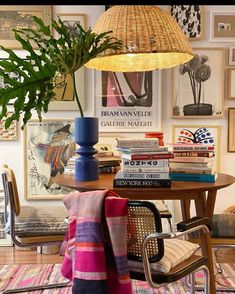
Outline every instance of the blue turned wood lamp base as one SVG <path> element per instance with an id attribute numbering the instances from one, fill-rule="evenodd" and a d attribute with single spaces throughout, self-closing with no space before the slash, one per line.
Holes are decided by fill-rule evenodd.
<path id="1" fill-rule="evenodd" d="M 80 117 L 75 119 L 75 139 L 76 143 L 81 147 L 75 151 L 80 155 L 76 160 L 75 167 L 75 176 L 76 180 L 81 181 L 87 181 L 98 180 L 99 176 L 98 161 L 93 155 L 97 153 L 97 150 L 93 147 L 98 141 L 98 118 L 94 117 Z"/>

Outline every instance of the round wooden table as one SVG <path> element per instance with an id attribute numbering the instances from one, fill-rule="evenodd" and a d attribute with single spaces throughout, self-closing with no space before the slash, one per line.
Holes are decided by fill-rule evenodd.
<path id="1" fill-rule="evenodd" d="M 98 190 L 104 190 L 111 189 L 120 196 L 130 199 L 152 200 L 155 199 L 166 199 L 181 200 L 182 216 L 184 221 L 190 218 L 190 201 L 194 199 L 196 211 L 196 215 L 202 217 L 208 217 L 212 219 L 216 198 L 217 190 L 227 187 L 235 183 L 235 177 L 226 174 L 218 173 L 217 179 L 214 183 L 204 182 L 171 181 L 171 187 L 152 187 L 148 188 L 138 187 L 125 187 L 113 188 L 113 178 L 115 174 L 99 174 L 99 180 L 95 181 L 88 181 L 86 182 L 76 181 L 74 176 L 66 174 L 58 175 L 54 178 L 56 183 L 63 186 L 83 192 L 85 191 Z M 200 241 L 203 254 L 208 254 L 210 265 L 209 269 L 211 277 L 211 293 L 215 293 L 215 284 L 213 263 L 211 246 L 207 247 L 207 241 L 210 236 L 202 234 L 200 236 Z"/>

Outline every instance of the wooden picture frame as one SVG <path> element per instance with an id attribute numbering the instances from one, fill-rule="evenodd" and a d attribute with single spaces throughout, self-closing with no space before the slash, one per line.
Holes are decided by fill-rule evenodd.
<path id="1" fill-rule="evenodd" d="M 45 24 L 49 25 L 51 20 L 52 6 L 50 5 L 0 5 L 0 42 L 4 47 L 14 49 L 20 49 L 19 45 L 20 43 L 16 40 L 12 31 L 13 28 L 34 28 L 35 24 L 33 23 L 32 16 L 36 16 L 42 18 Z M 17 24 L 17 20 L 19 20 Z"/>
<path id="2" fill-rule="evenodd" d="M 176 21 L 186 36 L 190 41 L 199 40 L 203 40 L 204 38 L 204 7 L 201 5 L 171 5 L 170 12 L 172 16 Z"/>
<path id="3" fill-rule="evenodd" d="M 95 71 L 94 76 L 95 85 L 94 86 L 94 110 L 95 108 L 94 115 L 99 118 L 99 132 L 138 132 L 157 131 L 161 130 L 161 71 L 136 72 L 124 73 L 120 72 L 100 71 Z"/>
<path id="4" fill-rule="evenodd" d="M 214 48 L 210 47 L 208 48 L 194 48 L 194 53 L 198 55 L 199 59 L 198 63 L 193 63 L 193 72 L 191 67 L 190 62 L 180 66 L 174 67 L 172 70 L 171 95 L 171 118 L 198 118 L 202 118 L 210 119 L 223 117 L 224 86 L 225 48 Z M 202 80 L 199 84 L 196 79 L 195 74 L 203 66 L 207 72 L 207 79 Z M 191 83 L 191 79 L 197 85 L 193 88 Z M 202 89 L 199 92 L 198 89 Z"/>
<path id="5" fill-rule="evenodd" d="M 228 65 L 233 66 L 235 65 L 235 45 L 231 45 L 230 47 L 229 45 L 229 56 Z"/>
<path id="6" fill-rule="evenodd" d="M 228 138 L 227 151 L 230 152 L 235 152 L 235 108 L 228 108 Z"/>
<path id="7" fill-rule="evenodd" d="M 25 160 L 24 164 L 25 176 L 24 174 L 25 190 L 25 199 L 30 200 L 62 199 L 63 195 L 71 191 L 67 188 L 58 186 L 53 179 L 58 173 L 62 174 L 69 158 L 73 156 L 74 150 L 76 149 L 76 145 L 74 141 L 74 120 L 68 119 L 44 119 L 41 121 L 34 119 L 28 122 L 24 130 L 24 156 Z"/>
<path id="8" fill-rule="evenodd" d="M 231 12 L 219 11 L 211 11 L 210 14 L 210 36 L 209 40 L 212 42 L 235 42 L 235 12 L 229 11 Z"/>
<path id="9" fill-rule="evenodd" d="M 215 168 L 218 173 L 220 170 L 220 155 L 221 149 L 220 144 L 221 130 L 221 126 L 217 125 L 197 125 L 185 124 L 183 125 L 173 125 L 172 128 L 172 143 L 180 143 L 189 144 L 194 143 L 207 144 L 211 144 L 215 145 Z"/>
<path id="10" fill-rule="evenodd" d="M 69 74 L 68 76 L 57 78 L 56 82 L 56 86 L 54 90 L 56 94 L 54 98 L 49 104 L 49 110 L 54 111 L 68 111 L 75 110 L 79 111 L 78 105 L 74 96 L 72 78 Z M 76 84 L 76 88 L 81 105 L 84 111 L 85 109 L 85 77 L 84 66 L 75 72 Z M 59 13 L 54 15 L 54 19 L 57 20 L 57 16 L 64 22 L 71 26 L 75 23 L 79 21 L 83 28 L 86 29 L 86 14 L 71 14 Z M 54 38 L 58 39 L 58 35 L 53 30 Z"/>
<path id="11" fill-rule="evenodd" d="M 227 99 L 232 100 L 234 100 L 235 98 L 235 68 L 233 69 L 234 68 L 229 68 L 228 71 L 228 84 Z"/>

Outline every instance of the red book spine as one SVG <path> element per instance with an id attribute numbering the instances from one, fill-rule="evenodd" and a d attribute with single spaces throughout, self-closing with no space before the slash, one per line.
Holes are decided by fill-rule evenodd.
<path id="1" fill-rule="evenodd" d="M 144 160 L 151 159 L 149 160 L 154 159 L 165 159 L 174 158 L 174 154 L 173 153 L 169 153 L 167 154 L 141 154 L 143 155 L 139 154 L 135 154 L 131 155 L 131 160 Z"/>

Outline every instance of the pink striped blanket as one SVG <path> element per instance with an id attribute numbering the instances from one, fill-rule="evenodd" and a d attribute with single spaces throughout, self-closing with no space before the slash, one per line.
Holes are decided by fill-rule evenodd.
<path id="1" fill-rule="evenodd" d="M 73 293 L 92 294 L 106 293 L 119 294 L 131 294 L 132 292 L 127 261 L 127 246 L 126 242 L 127 226 L 127 209 L 128 199 L 124 198 L 120 198 L 117 194 L 110 190 L 98 191 L 83 192 L 81 193 L 77 192 L 66 195 L 63 199 L 64 204 L 69 211 L 68 230 L 63 245 L 66 248 L 61 270 L 63 276 L 73 281 Z"/>

